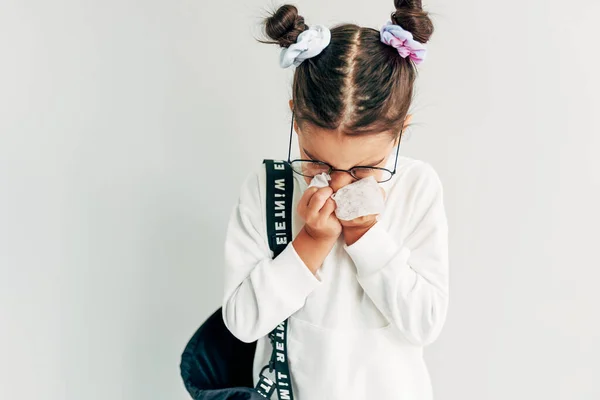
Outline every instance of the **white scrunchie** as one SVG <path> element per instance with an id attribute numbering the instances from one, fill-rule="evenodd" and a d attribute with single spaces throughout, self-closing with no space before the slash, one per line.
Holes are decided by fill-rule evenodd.
<path id="1" fill-rule="evenodd" d="M 323 49 L 329 45 L 331 38 L 331 33 L 329 29 L 322 25 L 314 25 L 309 28 L 298 35 L 296 43 L 292 44 L 290 47 L 282 49 L 280 56 L 280 66 L 283 68 L 287 68 L 293 65 L 297 67 L 305 60 L 321 53 Z"/>

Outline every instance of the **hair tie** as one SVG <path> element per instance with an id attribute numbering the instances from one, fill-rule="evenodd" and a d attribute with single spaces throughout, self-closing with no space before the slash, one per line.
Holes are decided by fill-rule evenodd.
<path id="1" fill-rule="evenodd" d="M 412 33 L 404 29 L 400 26 L 389 21 L 380 29 L 381 41 L 386 44 L 396 48 L 401 57 L 405 58 L 408 57 L 417 64 L 419 64 L 424 61 L 426 54 L 426 46 L 423 44 L 413 39 Z"/>
<path id="2" fill-rule="evenodd" d="M 296 68 L 305 60 L 313 57 L 321 53 L 323 49 L 329 45 L 331 38 L 331 33 L 329 29 L 322 25 L 316 25 L 304 31 L 299 34 L 296 42 L 287 48 L 283 48 L 280 55 L 280 66 L 283 68 L 288 68 L 293 64 Z"/>

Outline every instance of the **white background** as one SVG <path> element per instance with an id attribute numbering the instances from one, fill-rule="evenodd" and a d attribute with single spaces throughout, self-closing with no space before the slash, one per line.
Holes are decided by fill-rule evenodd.
<path id="1" fill-rule="evenodd" d="M 0 21 L 0 399 L 96 400 L 187 399 L 178 371 L 179 355 L 194 329 L 221 304 L 222 247 L 228 215 L 248 170 L 266 158 L 286 158 L 291 71 L 278 67 L 279 47 L 256 43 L 266 2 L 155 0 L 51 1 L 1 0 Z M 598 319 L 600 264 L 600 89 L 597 21 L 600 1 L 523 0 L 516 2 L 469 0 L 432 0 L 425 3 L 436 25 L 426 64 L 422 64 L 413 110 L 415 123 L 401 149 L 402 154 L 431 162 L 442 178 L 450 227 L 451 297 L 448 319 L 440 339 L 425 350 L 437 400 L 600 399 L 600 325 Z M 296 1 L 308 24 L 351 22 L 379 29 L 393 9 L 393 1 Z"/>

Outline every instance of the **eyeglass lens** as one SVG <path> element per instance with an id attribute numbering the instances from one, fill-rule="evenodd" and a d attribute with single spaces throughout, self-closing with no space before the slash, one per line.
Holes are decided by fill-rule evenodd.
<path id="1" fill-rule="evenodd" d="M 313 177 L 321 173 L 325 173 L 329 172 L 330 168 L 329 166 L 323 163 L 306 161 L 300 161 L 296 160 L 296 161 L 291 162 L 291 168 L 297 173 L 309 177 Z M 379 182 L 383 182 L 390 179 L 392 175 L 391 171 L 376 168 L 362 167 L 355 167 L 350 170 L 354 178 L 359 179 L 368 178 L 366 177 L 372 176 Z"/>

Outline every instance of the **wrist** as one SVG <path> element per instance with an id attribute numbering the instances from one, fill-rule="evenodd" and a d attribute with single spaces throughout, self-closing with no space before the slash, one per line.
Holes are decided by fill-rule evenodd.
<path id="1" fill-rule="evenodd" d="M 324 260 L 333 247 L 337 239 L 330 239 L 332 238 L 325 239 L 321 238 L 321 239 L 312 237 L 306 229 L 302 228 L 292 243 L 296 251 L 305 264 L 314 275 L 319 268 L 320 268 Z"/>
<path id="2" fill-rule="evenodd" d="M 306 235 L 310 241 L 312 241 L 315 246 L 329 247 L 329 245 L 333 246 L 339 236 L 336 237 L 324 235 L 320 235 L 314 232 L 308 225 L 304 225 L 302 229 L 299 234 Z"/>

